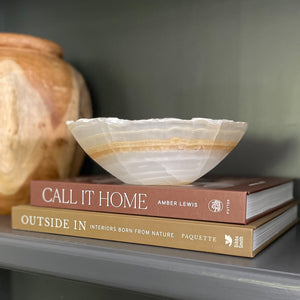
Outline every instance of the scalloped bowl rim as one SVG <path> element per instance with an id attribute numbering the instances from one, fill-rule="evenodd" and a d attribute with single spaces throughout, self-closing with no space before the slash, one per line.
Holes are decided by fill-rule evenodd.
<path id="1" fill-rule="evenodd" d="M 114 124 L 115 125 L 119 124 L 120 125 L 127 124 L 132 123 L 130 124 L 148 123 L 159 122 L 163 122 L 167 123 L 172 122 L 183 123 L 183 124 L 201 121 L 210 122 L 208 123 L 216 124 L 224 122 L 229 123 L 233 123 L 237 125 L 247 125 L 247 122 L 230 120 L 228 119 L 219 119 L 205 118 L 201 118 L 197 117 L 189 119 L 173 118 L 160 118 L 138 119 L 133 119 L 133 120 L 114 117 L 97 117 L 95 118 L 82 118 L 75 120 L 70 120 L 66 121 L 66 124 L 69 125 L 73 123 L 85 123 L 98 121 L 102 121 L 108 123 Z"/>

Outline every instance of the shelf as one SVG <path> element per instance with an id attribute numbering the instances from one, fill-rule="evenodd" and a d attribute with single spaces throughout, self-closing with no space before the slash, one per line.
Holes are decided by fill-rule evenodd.
<path id="1" fill-rule="evenodd" d="M 10 229 L 10 216 L 1 216 L 0 221 L 0 263 L 1 267 L 13 270 L 29 271 L 108 286 L 177 299 L 275 299 L 300 299 L 300 225 L 295 226 L 253 259 L 182 250 L 114 242 L 21 231 Z"/>

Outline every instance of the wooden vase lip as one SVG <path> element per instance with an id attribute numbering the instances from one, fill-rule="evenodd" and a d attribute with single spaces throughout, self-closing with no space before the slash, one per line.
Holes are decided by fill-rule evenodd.
<path id="1" fill-rule="evenodd" d="M 15 48 L 38 52 L 54 56 L 61 58 L 63 57 L 63 51 L 61 47 L 56 43 L 50 40 L 33 36 L 32 35 L 13 33 L 0 33 L 0 47 L 11 48 Z"/>

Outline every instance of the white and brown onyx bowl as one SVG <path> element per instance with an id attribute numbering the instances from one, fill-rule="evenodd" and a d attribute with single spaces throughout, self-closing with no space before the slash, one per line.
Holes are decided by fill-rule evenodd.
<path id="1" fill-rule="evenodd" d="M 127 120 L 115 118 L 94 118 L 90 119 L 79 119 L 75 121 L 68 121 L 67 124 L 72 134 L 80 145 L 90 157 L 96 161 L 99 165 L 124 183 L 142 185 L 176 185 L 189 184 L 201 177 L 212 169 L 228 155 L 235 147 L 243 136 L 247 128 L 247 123 L 228 120 L 217 120 L 202 118 L 195 118 L 188 120 L 171 118 L 136 120 Z"/>

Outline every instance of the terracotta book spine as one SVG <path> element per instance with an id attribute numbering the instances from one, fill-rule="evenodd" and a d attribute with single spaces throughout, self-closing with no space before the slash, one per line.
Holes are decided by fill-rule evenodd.
<path id="1" fill-rule="evenodd" d="M 236 223 L 244 224 L 247 222 L 246 217 L 246 206 L 247 192 L 243 191 L 201 190 L 190 187 L 172 187 L 120 185 L 101 184 L 79 183 L 64 181 L 33 181 L 31 184 L 31 205 L 37 206 L 84 210 L 103 212 L 152 216 L 176 218 L 219 222 Z"/>
<path id="2" fill-rule="evenodd" d="M 151 245 L 207 252 L 249 257 L 253 257 L 253 228 L 240 225 L 173 219 L 141 216 L 120 214 L 115 214 L 63 209 L 28 206 L 27 205 L 14 207 L 12 213 L 12 227 L 16 229 L 72 236 L 92 238 Z"/>

